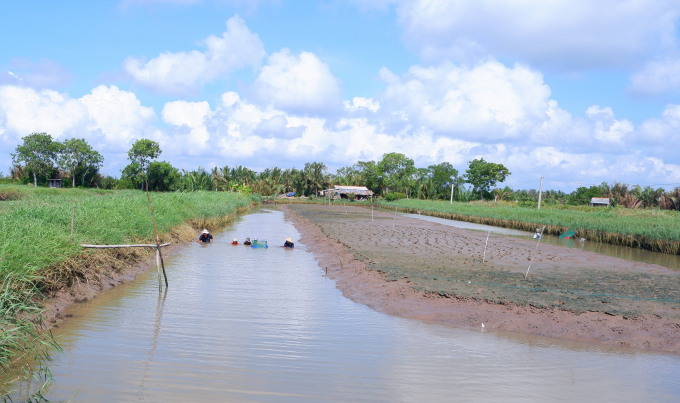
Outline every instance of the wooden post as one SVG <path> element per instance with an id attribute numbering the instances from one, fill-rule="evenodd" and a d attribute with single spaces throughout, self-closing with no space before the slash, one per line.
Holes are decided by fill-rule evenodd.
<path id="1" fill-rule="evenodd" d="M 482 262 L 485 262 L 485 255 L 488 243 L 489 236 L 490 234 L 490 229 L 487 234 L 486 242 L 485 245 L 484 249 L 483 258 Z"/>
<path id="2" fill-rule="evenodd" d="M 72 238 L 74 231 L 74 224 L 75 210 L 75 206 L 73 206 L 72 209 L 72 214 L 71 227 L 71 231 L 70 235 Z"/>
<path id="3" fill-rule="evenodd" d="M 540 180 L 539 193 L 537 210 L 540 210 L 541 205 L 542 193 L 542 186 L 544 177 L 541 177 Z"/>
<path id="4" fill-rule="evenodd" d="M 373 215 L 373 205 L 372 194 L 371 197 L 371 209 L 372 221 L 374 220 Z"/>
<path id="5" fill-rule="evenodd" d="M 541 229 L 541 230 L 537 244 L 534 252 L 532 255 L 530 262 L 530 264 L 525 275 L 525 281 L 528 277 L 529 271 L 533 262 L 533 260 L 536 254 L 538 246 L 541 240 L 543 231 L 544 231 L 545 227 L 544 225 Z"/>
<path id="6" fill-rule="evenodd" d="M 395 213 L 393 221 L 393 230 L 394 228 L 397 214 L 397 207 L 395 204 Z"/>

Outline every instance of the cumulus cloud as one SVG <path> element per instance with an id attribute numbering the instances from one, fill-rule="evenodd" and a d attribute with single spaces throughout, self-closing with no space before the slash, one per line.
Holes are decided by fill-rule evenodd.
<path id="1" fill-rule="evenodd" d="M 12 58 L 6 68 L 0 70 L 0 85 L 8 85 L 23 86 L 38 89 L 58 89 L 71 83 L 73 78 L 71 74 L 62 66 L 58 62 L 44 58 L 35 63 L 26 58 Z"/>
<path id="2" fill-rule="evenodd" d="M 350 112 L 354 112 L 358 111 L 362 109 L 368 110 L 372 112 L 376 112 L 379 110 L 380 106 L 379 102 L 374 102 L 372 98 L 354 97 L 351 102 L 348 100 L 343 101 L 343 103 L 345 110 Z"/>
<path id="3" fill-rule="evenodd" d="M 298 55 L 291 54 L 290 49 L 283 49 L 269 56 L 266 66 L 263 66 L 253 86 L 255 94 L 262 102 L 287 111 L 304 112 L 317 112 L 334 108 L 340 106 L 340 81 L 330 71 L 330 67 L 311 52 L 302 52 Z"/>
<path id="4" fill-rule="evenodd" d="M 264 47 L 257 34 L 252 33 L 239 16 L 235 16 L 226 21 L 227 31 L 220 37 L 211 35 L 202 42 L 207 48 L 203 53 L 196 50 L 185 52 L 166 52 L 148 61 L 139 58 L 131 57 L 124 61 L 123 66 L 126 73 L 137 83 L 158 92 L 172 94 L 183 94 L 195 92 L 205 84 L 242 68 L 249 66 L 258 68 L 265 54 Z"/>
<path id="5" fill-rule="evenodd" d="M 386 3 L 395 3 L 399 23 L 404 32 L 403 37 L 406 44 L 420 53 L 425 61 L 436 62 L 446 59 L 462 61 L 476 60 L 482 55 L 487 54 L 542 66 L 572 71 L 604 67 L 619 67 L 632 61 L 645 60 L 660 51 L 674 49 L 676 45 L 675 24 L 680 13 L 674 0 L 645 1 L 639 0 L 607 0 L 601 1 L 579 0 L 530 0 L 501 2 L 494 0 L 402 0 L 395 1 L 375 0 L 361 3 L 362 9 L 371 3 L 382 9 Z"/>
<path id="6" fill-rule="evenodd" d="M 0 86 L 0 138 L 7 148 L 2 150 L 5 155 L 9 154 L 23 137 L 33 132 L 46 132 L 59 139 L 75 136 L 87 138 L 96 148 L 106 152 L 122 152 L 127 150 L 134 139 L 145 136 L 151 138 L 159 139 L 161 134 L 152 124 L 156 117 L 153 108 L 143 106 L 133 93 L 121 90 L 114 86 L 107 87 L 102 85 L 95 88 L 88 94 L 80 98 L 71 98 L 65 94 L 50 90 L 39 91 L 29 88 L 13 86 Z"/>
<path id="7" fill-rule="evenodd" d="M 384 68 L 378 74 L 385 88 L 372 98 L 357 97 L 342 101 L 337 91 L 328 105 L 337 105 L 329 112 L 314 108 L 308 103 L 292 103 L 294 93 L 323 103 L 323 98 L 315 98 L 314 88 L 278 87 L 274 77 L 297 82 L 308 63 L 326 74 L 322 83 L 335 82 L 329 71 L 317 58 L 281 51 L 265 67 L 278 66 L 257 84 L 268 90 L 249 100 L 234 92 L 225 92 L 215 104 L 179 100 L 166 103 L 160 114 L 163 126 L 159 129 L 154 109 L 143 106 L 134 93 L 111 86 L 98 86 L 82 98 L 71 98 L 64 93 L 10 85 L 0 86 L 0 145 L 7 156 L 20 141 L 20 137 L 35 131 L 45 131 L 60 139 L 72 136 L 84 137 L 107 156 L 106 172 L 112 173 L 110 155 L 119 155 L 113 166 L 119 169 L 125 165 L 124 153 L 135 139 L 145 137 L 160 141 L 164 159 L 182 167 L 242 164 L 256 168 L 270 166 L 299 166 L 311 160 L 322 160 L 333 168 L 364 160 L 378 160 L 386 152 L 404 152 L 422 166 L 447 160 L 463 171 L 468 161 L 480 157 L 509 166 L 516 182 L 541 176 L 591 183 L 618 180 L 644 184 L 680 182 L 680 159 L 675 151 L 680 147 L 680 105 L 669 105 L 658 118 L 649 120 L 637 127 L 627 120 L 617 117 L 611 107 L 594 105 L 586 109 L 584 117 L 575 117 L 558 106 L 539 72 L 521 65 L 507 66 L 490 58 L 472 67 L 446 62 L 431 66 L 414 65 L 405 74 L 397 75 Z"/>
<path id="8" fill-rule="evenodd" d="M 399 111 L 399 119 L 412 125 L 426 127 L 440 134 L 449 133 L 457 137 L 482 141 L 494 141 L 498 139 L 515 139 L 526 135 L 526 126 L 536 126 L 548 120 L 550 88 L 544 83 L 541 74 L 520 65 L 509 68 L 493 59 L 473 67 L 468 67 L 446 63 L 431 67 L 413 66 L 401 78 L 383 68 L 379 75 L 387 85 L 379 100 L 382 106 L 393 111 Z"/>

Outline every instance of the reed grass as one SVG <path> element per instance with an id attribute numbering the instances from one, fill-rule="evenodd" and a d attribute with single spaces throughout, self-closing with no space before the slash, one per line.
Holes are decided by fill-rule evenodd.
<path id="1" fill-rule="evenodd" d="M 0 371 L 4 374 L 31 371 L 31 365 L 49 360 L 49 352 L 58 348 L 42 323 L 40 297 L 47 291 L 53 291 L 80 281 L 97 281 L 96 271 L 104 267 L 108 270 L 121 270 L 150 252 L 140 249 L 83 250 L 78 244 L 122 244 L 155 242 L 155 234 L 151 221 L 148 202 L 144 193 L 135 190 L 107 191 L 76 189 L 51 189 L 0 185 L 0 281 Z M 188 241 L 196 236 L 196 228 L 218 228 L 232 220 L 258 198 L 235 193 L 206 191 L 186 193 L 152 193 L 152 198 L 157 227 L 162 241 Z M 75 231 L 71 237 L 71 210 L 75 206 Z M 0 396 L 6 393 L 7 384 L 0 381 Z"/>
<path id="2" fill-rule="evenodd" d="M 546 226 L 545 233 L 558 235 L 569 229 L 577 230 L 579 236 L 591 241 L 644 249 L 667 254 L 680 254 L 680 213 L 669 210 L 633 210 L 622 208 L 544 208 L 540 210 L 514 206 L 508 203 L 455 203 L 422 200 L 402 199 L 391 203 L 381 202 L 379 204 L 392 210 L 397 206 L 400 212 L 417 213 L 443 218 L 534 232 L 537 227 Z"/>

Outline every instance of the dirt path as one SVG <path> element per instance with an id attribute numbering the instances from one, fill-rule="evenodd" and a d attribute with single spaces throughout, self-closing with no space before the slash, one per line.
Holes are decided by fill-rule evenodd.
<path id="1" fill-rule="evenodd" d="M 680 353 L 680 273 L 660 266 L 634 262 L 552 245 L 540 245 L 527 281 L 523 276 L 536 245 L 535 241 L 499 236 L 491 236 L 485 262 L 481 262 L 486 234 L 376 211 L 372 222 L 369 209 L 357 207 L 334 207 L 310 205 L 289 205 L 281 207 L 303 235 L 303 239 L 346 296 L 382 312 L 410 318 L 447 322 L 458 326 L 478 328 L 483 322 L 486 329 L 527 333 L 550 337 L 669 352 Z"/>

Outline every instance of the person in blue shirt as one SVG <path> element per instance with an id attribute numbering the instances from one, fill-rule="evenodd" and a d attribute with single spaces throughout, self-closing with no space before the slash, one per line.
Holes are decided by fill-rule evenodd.
<path id="1" fill-rule="evenodd" d="M 207 229 L 204 229 L 196 242 L 211 243 L 213 242 L 213 237 L 209 232 Z"/>

